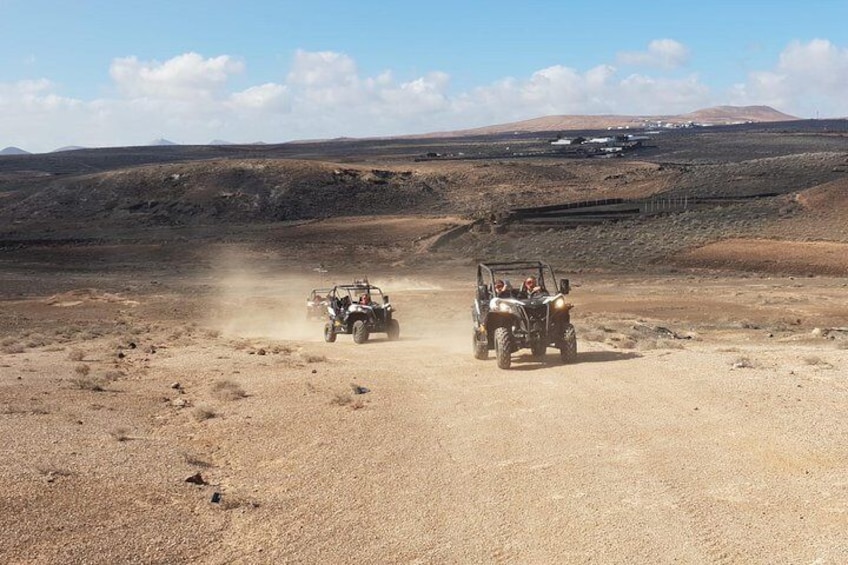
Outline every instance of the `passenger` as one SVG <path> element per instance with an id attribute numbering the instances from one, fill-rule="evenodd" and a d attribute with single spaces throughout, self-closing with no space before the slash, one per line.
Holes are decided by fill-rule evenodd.
<path id="1" fill-rule="evenodd" d="M 369 293 L 364 293 L 366 294 L 361 295 L 359 299 L 359 304 L 363 305 L 367 305 L 366 306 L 371 304 L 371 298 Z"/>
<path id="2" fill-rule="evenodd" d="M 536 297 L 546 295 L 547 293 L 543 287 L 539 285 L 535 276 L 529 276 L 525 281 L 522 290 L 522 295 L 528 298 Z"/>

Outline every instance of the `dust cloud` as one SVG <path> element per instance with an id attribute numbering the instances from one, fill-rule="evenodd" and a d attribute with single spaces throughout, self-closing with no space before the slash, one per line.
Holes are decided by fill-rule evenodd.
<path id="1" fill-rule="evenodd" d="M 307 319 L 307 298 L 312 289 L 330 287 L 368 278 L 370 283 L 381 288 L 383 294 L 389 296 L 401 329 L 399 341 L 392 346 L 401 348 L 425 346 L 453 353 L 470 353 L 470 310 L 473 288 L 467 281 L 448 276 L 359 276 L 340 273 L 297 271 L 259 260 L 249 254 L 230 252 L 215 257 L 213 290 L 208 308 L 206 324 L 230 337 L 307 341 L 323 341 L 323 319 Z M 372 341 L 383 341 L 385 336 L 377 333 Z"/>

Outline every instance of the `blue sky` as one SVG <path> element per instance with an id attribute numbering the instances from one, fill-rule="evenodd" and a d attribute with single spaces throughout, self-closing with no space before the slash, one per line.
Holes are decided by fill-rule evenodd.
<path id="1" fill-rule="evenodd" d="M 569 1 L 481 2 L 272 1 L 118 0 L 0 0 L 0 147 L 15 146 L 38 153 L 69 145 L 97 146 L 142 145 L 161 137 L 186 145 L 220 139 L 240 143 L 409 134 L 482 126 L 556 114 L 676 114 L 721 104 L 747 105 L 764 104 L 799 117 L 848 117 L 848 1 L 637 1 L 577 2 Z"/>

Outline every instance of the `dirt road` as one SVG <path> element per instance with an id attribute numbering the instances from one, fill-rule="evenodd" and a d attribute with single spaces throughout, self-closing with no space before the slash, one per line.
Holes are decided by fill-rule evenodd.
<path id="1" fill-rule="evenodd" d="M 554 349 L 542 363 L 517 353 L 512 371 L 471 357 L 468 284 L 452 273 L 426 279 L 389 277 L 377 280 L 398 307 L 402 339 L 392 343 L 378 336 L 363 346 L 342 335 L 334 345 L 322 342 L 320 324 L 302 321 L 307 279 L 241 275 L 200 279 L 187 275 L 162 281 L 77 279 L 78 289 L 51 295 L 6 296 L 0 375 L 0 474 L 5 490 L 0 526 L 6 534 L 0 557 L 6 563 L 759 563 L 842 563 L 848 555 L 848 349 L 841 333 L 826 330 L 848 314 L 843 281 L 832 279 L 740 279 L 677 277 L 577 277 L 573 294 L 579 351 L 576 364 L 562 366 Z"/>

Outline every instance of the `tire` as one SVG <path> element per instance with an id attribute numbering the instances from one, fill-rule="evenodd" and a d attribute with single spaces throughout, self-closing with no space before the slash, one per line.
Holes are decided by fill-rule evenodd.
<path id="1" fill-rule="evenodd" d="M 476 330 L 472 334 L 473 342 L 473 346 L 474 358 L 480 360 L 484 360 L 488 358 L 488 345 L 487 341 L 479 341 Z"/>
<path id="2" fill-rule="evenodd" d="M 393 341 L 399 339 L 400 329 L 399 324 L 397 320 L 391 319 L 388 323 L 387 332 L 387 336 L 389 340 Z"/>
<path id="3" fill-rule="evenodd" d="M 569 324 L 565 329 L 564 335 L 560 347 L 560 354 L 562 362 L 567 363 L 571 363 L 575 361 L 577 356 L 577 352 L 576 333 L 574 327 Z"/>
<path id="4" fill-rule="evenodd" d="M 369 337 L 369 331 L 364 321 L 358 320 L 354 322 L 352 331 L 353 339 L 356 344 L 362 344 L 368 341 Z"/>
<path id="5" fill-rule="evenodd" d="M 326 342 L 331 343 L 336 342 L 336 333 L 331 323 L 326 323 L 324 327 L 324 338 Z"/>
<path id="6" fill-rule="evenodd" d="M 498 367 L 502 369 L 509 369 L 511 365 L 511 354 L 513 346 L 513 338 L 510 328 L 500 327 L 495 330 L 494 338 L 497 362 Z"/>
<path id="7" fill-rule="evenodd" d="M 547 347 L 546 343 L 540 342 L 535 343 L 531 344 L 531 352 L 533 357 L 537 359 L 545 358 Z"/>

